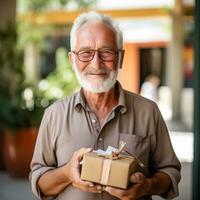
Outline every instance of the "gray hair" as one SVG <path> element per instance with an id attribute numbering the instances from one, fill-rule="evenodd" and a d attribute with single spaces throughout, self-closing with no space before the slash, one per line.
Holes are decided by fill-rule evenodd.
<path id="1" fill-rule="evenodd" d="M 122 33 L 117 24 L 113 20 L 112 18 L 106 15 L 105 15 L 92 11 L 84 13 L 83 13 L 76 18 L 72 27 L 70 34 L 70 43 L 72 52 L 74 49 L 75 51 L 76 39 L 76 35 L 77 31 L 81 26 L 90 21 L 96 21 L 101 22 L 107 25 L 113 30 L 116 35 L 116 41 L 118 49 L 122 49 L 123 43 L 123 38 Z"/>

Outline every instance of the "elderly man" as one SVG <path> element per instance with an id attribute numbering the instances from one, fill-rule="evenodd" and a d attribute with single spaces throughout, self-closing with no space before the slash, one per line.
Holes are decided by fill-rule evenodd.
<path id="1" fill-rule="evenodd" d="M 178 195 L 178 184 L 180 180 L 180 164 L 173 150 L 166 126 L 156 104 L 155 103 L 140 96 L 123 90 L 119 82 L 116 81 L 119 69 L 121 67 L 124 53 L 122 46 L 123 42 L 122 38 L 122 34 L 117 25 L 109 17 L 93 12 L 81 14 L 75 21 L 71 31 L 71 51 L 69 55 L 71 63 L 82 88 L 79 92 L 68 98 L 59 101 L 50 106 L 45 112 L 40 128 L 31 165 L 31 172 L 30 176 L 33 192 L 41 199 L 55 199 L 64 200 L 68 199 L 79 200 L 101 199 L 105 200 L 120 199 L 143 199 L 148 200 L 153 195 L 159 195 L 165 198 L 172 198 Z M 118 148 L 120 139 L 127 143 L 124 149 L 136 156 L 143 162 L 146 167 L 143 173 L 139 172 L 132 174 L 130 186 L 125 190 L 108 186 L 106 187 L 86 181 L 81 180 L 80 175 L 80 162 L 84 154 L 92 149 L 105 149 L 110 145 Z"/>

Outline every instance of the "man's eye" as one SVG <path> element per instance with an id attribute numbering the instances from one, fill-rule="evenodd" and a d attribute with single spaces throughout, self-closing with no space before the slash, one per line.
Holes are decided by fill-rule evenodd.
<path id="1" fill-rule="evenodd" d="M 114 55 L 114 51 L 110 50 L 103 50 L 105 51 L 101 51 L 101 54 L 106 57 L 109 56 Z"/>
<path id="2" fill-rule="evenodd" d="M 84 57 L 88 57 L 92 55 L 92 51 L 81 51 L 83 52 L 79 52 L 79 55 Z"/>

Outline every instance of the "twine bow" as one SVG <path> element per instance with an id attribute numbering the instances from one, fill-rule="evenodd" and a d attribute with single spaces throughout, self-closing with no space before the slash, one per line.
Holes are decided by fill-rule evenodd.
<path id="1" fill-rule="evenodd" d="M 119 158 L 119 155 L 123 150 L 126 144 L 126 142 L 122 141 L 120 141 L 119 145 L 119 149 L 117 151 L 113 151 L 112 150 L 111 159 L 114 160 Z"/>

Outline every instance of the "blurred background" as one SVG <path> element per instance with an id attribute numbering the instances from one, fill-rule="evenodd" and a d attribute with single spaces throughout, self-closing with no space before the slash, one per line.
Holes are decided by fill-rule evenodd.
<path id="1" fill-rule="evenodd" d="M 124 63 L 119 75 L 119 80 L 124 88 L 152 99 L 156 101 L 167 124 L 175 151 L 182 164 L 182 179 L 180 185 L 180 196 L 175 199 L 186 200 L 192 199 L 192 182 L 193 140 L 194 92 L 193 86 L 194 76 L 194 7 L 194 0 L 118 0 L 12 0 L 0 0 L 0 130 L 0 200 L 12 200 L 16 199 L 25 200 L 35 199 L 32 193 L 28 179 L 29 167 L 40 121 L 45 108 L 58 99 L 63 98 L 78 90 L 79 86 L 68 60 L 67 53 L 70 49 L 70 29 L 74 19 L 82 12 L 90 10 L 95 10 L 112 16 L 118 23 L 123 33 L 125 54 Z M 153 199 L 160 199 L 158 196 Z"/>

